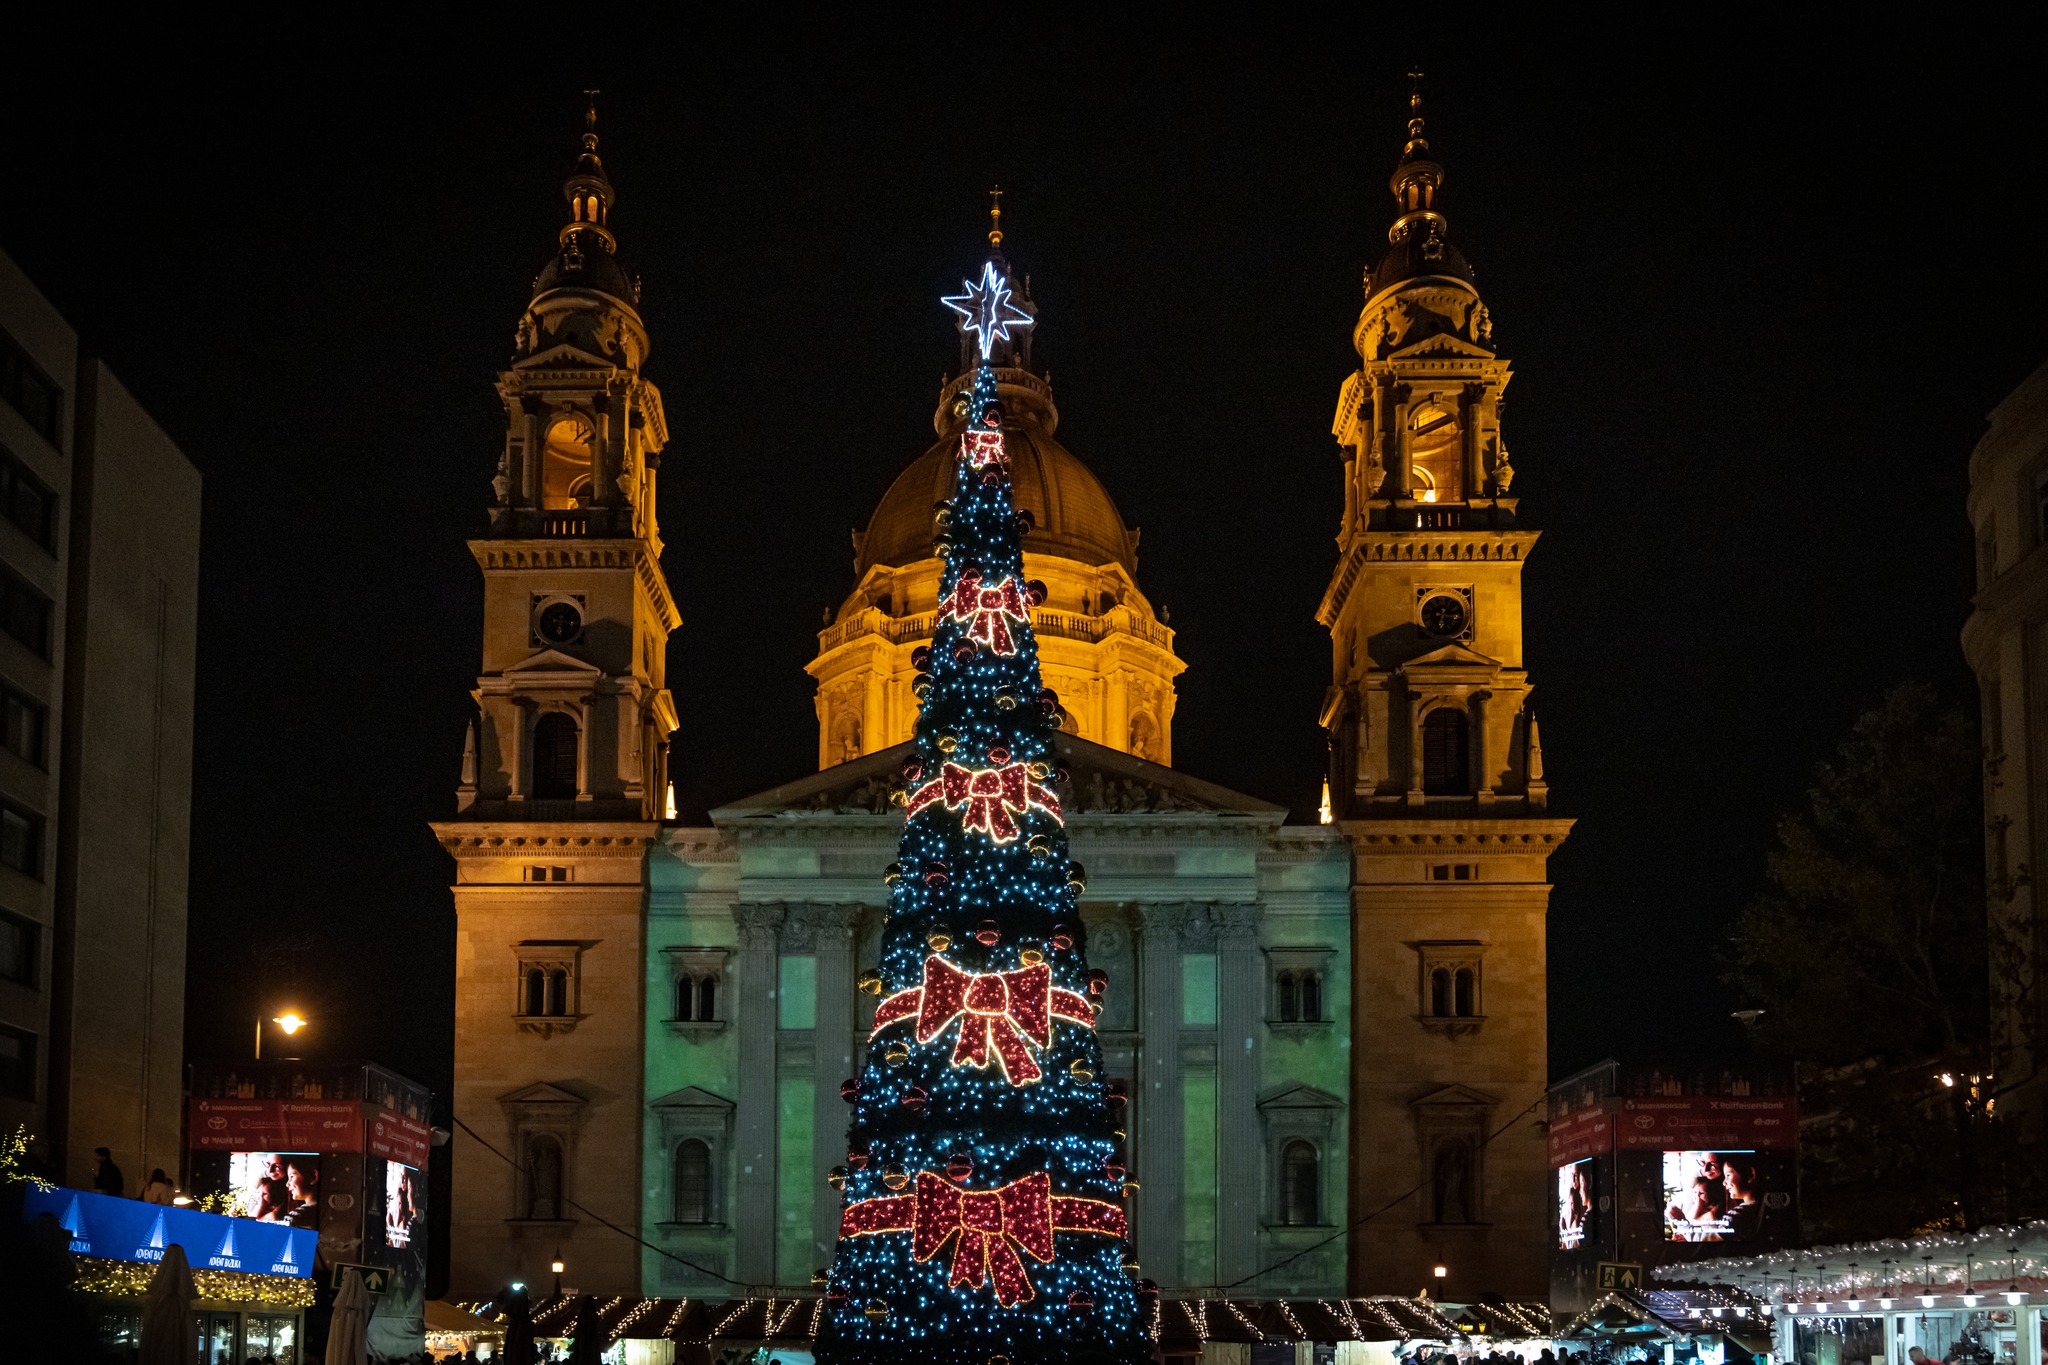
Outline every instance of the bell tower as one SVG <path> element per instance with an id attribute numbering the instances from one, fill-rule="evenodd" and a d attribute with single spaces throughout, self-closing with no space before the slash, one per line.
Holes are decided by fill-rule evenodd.
<path id="1" fill-rule="evenodd" d="M 455 818 L 433 827 L 455 862 L 458 929 L 455 1110 L 474 1131 L 456 1133 L 451 1274 L 462 1288 L 487 1293 L 513 1279 L 545 1284 L 558 1253 L 579 1289 L 636 1292 L 637 1259 L 630 1244 L 596 1227 L 592 1213 L 627 1227 L 637 1223 L 642 1041 L 642 858 L 658 831 L 667 792 L 665 746 L 677 718 L 664 678 L 666 641 L 679 619 L 661 566 L 654 483 L 667 433 L 659 389 L 642 374 L 649 340 L 637 307 L 640 283 L 620 264 L 612 221 L 616 194 L 598 154 L 593 104 L 576 164 L 563 189 L 565 222 L 517 325 L 513 358 L 496 380 L 507 422 L 483 535 L 469 543 L 485 584 L 480 676 L 461 760 Z"/>
<path id="2" fill-rule="evenodd" d="M 1548 858 L 1572 822 L 1547 817 L 1548 790 L 1523 655 L 1522 571 L 1539 535 L 1522 523 L 1503 427 L 1503 393 L 1511 376 L 1468 262 L 1451 240 L 1439 198 L 1446 177 L 1426 138 L 1418 76 L 1405 143 L 1389 184 L 1397 207 L 1386 251 L 1364 277 L 1364 304 L 1351 337 L 1361 365 L 1342 383 L 1334 426 L 1346 477 L 1337 566 L 1317 612 L 1333 642 L 1333 679 L 1320 717 L 1329 741 L 1328 818 L 1341 825 L 1353 844 L 1354 1007 L 1352 1211 L 1378 1207 L 1420 1185 L 1422 1192 L 1352 1232 L 1352 1291 L 1409 1293 L 1432 1282 L 1452 1300 L 1485 1293 L 1542 1298 L 1549 1215 L 1542 1184 L 1545 1155 L 1535 1110 L 1547 1083 L 1545 930 Z"/>

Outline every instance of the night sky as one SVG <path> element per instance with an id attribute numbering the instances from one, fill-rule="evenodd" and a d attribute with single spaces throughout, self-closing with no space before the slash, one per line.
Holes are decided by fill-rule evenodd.
<path id="1" fill-rule="evenodd" d="M 1008 256 L 1031 277 L 1066 444 L 1097 470 L 1142 538 L 1140 584 L 1171 611 L 1183 657 L 1175 765 L 1313 816 L 1329 643 L 1312 615 L 1333 562 L 1341 464 L 1328 432 L 1365 266 L 1383 247 L 1410 65 L 1423 65 L 1451 235 L 1472 259 L 1515 374 L 1505 424 L 1526 522 L 1546 531 L 1526 574 L 1527 646 L 1555 811 L 1581 823 L 1551 867 L 1552 1060 L 1560 1073 L 1610 1053 L 1738 1047 L 1717 960 L 1728 924 L 1758 883 L 1771 825 L 1854 715 L 1906 676 L 1973 697 L 1956 639 L 1972 589 L 1965 464 L 1991 406 L 2047 357 L 2048 259 L 2042 254 L 2043 84 L 2030 62 L 1915 33 L 1878 47 L 1839 27 L 1718 35 L 1635 49 L 1564 29 L 1462 34 L 1379 11 L 1260 30 L 1028 29 L 1021 9 L 986 31 L 959 20 L 735 37 L 556 17 L 518 46 L 486 51 L 485 35 L 382 31 L 374 49 L 310 31 L 271 51 L 177 39 L 210 56 L 169 68 L 145 53 L 44 66 L 0 94 L 0 239 L 206 475 L 188 1025 L 190 1056 L 239 1056 L 252 1016 L 293 1003 L 312 1015 L 322 1056 L 379 1058 L 446 1091 L 452 1010 L 452 872 L 426 825 L 450 812 L 478 651 L 480 579 L 463 541 L 480 530 L 502 428 L 492 382 L 557 225 L 586 85 L 597 85 L 623 259 L 639 273 L 672 435 L 660 481 L 667 568 L 684 616 L 669 662 L 683 723 L 673 750 L 686 815 L 809 772 L 816 759 L 808 660 L 822 612 L 851 588 L 849 532 L 930 438 L 935 385 L 957 346 L 939 298 L 979 262 L 988 183 L 1004 185 Z"/>

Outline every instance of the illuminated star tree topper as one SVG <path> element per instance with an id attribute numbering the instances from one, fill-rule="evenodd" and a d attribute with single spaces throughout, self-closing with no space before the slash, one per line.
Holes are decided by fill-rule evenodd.
<path id="1" fill-rule="evenodd" d="M 990 359 L 997 340 L 1008 340 L 1011 330 L 1031 327 L 1034 321 L 1030 315 L 1010 302 L 1012 291 L 1007 278 L 998 272 L 995 262 L 986 262 L 980 281 L 963 280 L 964 294 L 943 298 L 942 302 L 960 316 L 960 328 L 976 335 L 981 359 Z"/>

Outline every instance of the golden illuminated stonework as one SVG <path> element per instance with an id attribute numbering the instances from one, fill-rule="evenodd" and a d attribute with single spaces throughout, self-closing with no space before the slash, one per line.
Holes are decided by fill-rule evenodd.
<path id="1" fill-rule="evenodd" d="M 1019 352 L 997 370 L 1014 496 L 1034 524 L 1025 541 L 1025 577 L 1044 583 L 1047 597 L 1029 610 L 1045 684 L 1057 691 L 1075 733 L 1086 739 L 1161 764 L 1170 764 L 1176 676 L 1186 667 L 1174 652 L 1172 633 L 1135 582 L 1138 533 L 1127 526 L 1098 478 L 1054 437 L 1059 417 L 1049 387 Z M 947 498 L 963 420 L 957 403 L 972 375 L 963 373 L 942 387 L 934 423 L 939 440 L 892 482 L 865 531 L 855 533 L 857 585 L 819 636 L 819 653 L 806 669 L 818 681 L 819 765 L 824 769 L 909 739 L 919 706 L 911 691 L 913 650 L 930 640 L 937 617 L 941 562 L 934 550 L 936 505 Z"/>

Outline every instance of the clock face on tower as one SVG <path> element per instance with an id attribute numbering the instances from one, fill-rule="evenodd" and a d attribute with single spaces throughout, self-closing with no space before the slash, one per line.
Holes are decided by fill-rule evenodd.
<path id="1" fill-rule="evenodd" d="M 536 629 L 541 638 L 551 644 L 562 645 L 573 642 L 583 629 L 583 616 L 572 603 L 557 600 L 541 609 L 536 620 Z"/>
<path id="2" fill-rule="evenodd" d="M 1452 638 L 1464 633 L 1468 617 L 1468 610 L 1463 598 L 1448 594 L 1437 594 L 1426 599 L 1421 605 L 1419 616 L 1422 627 L 1429 635 L 1439 638 Z"/>

